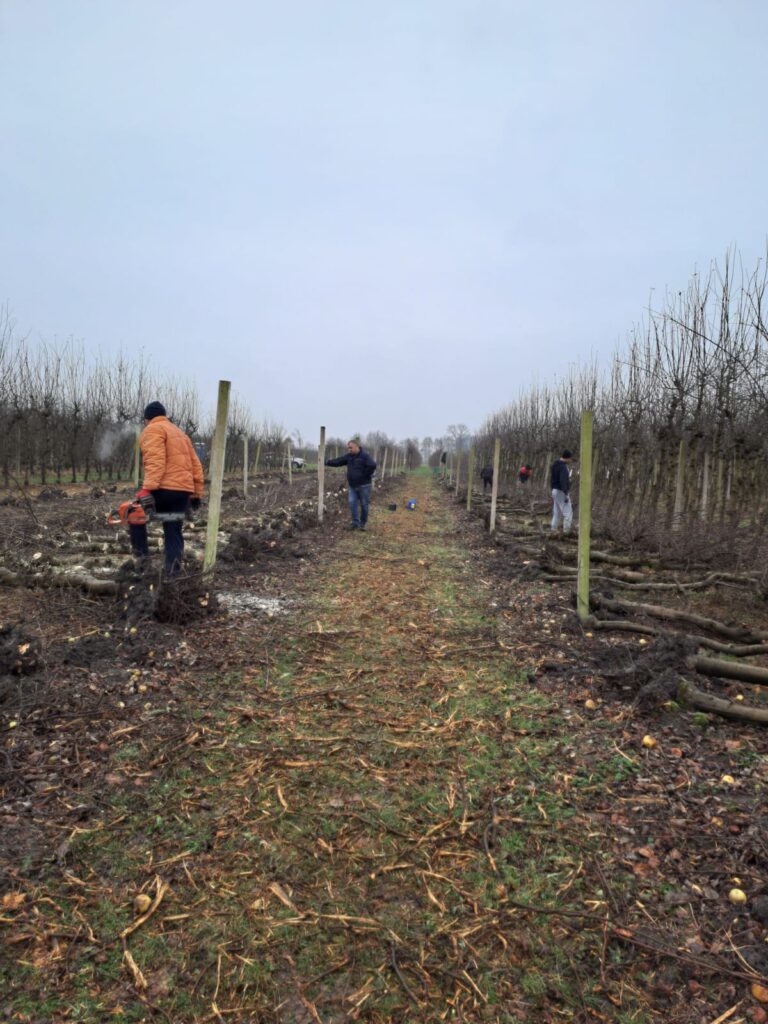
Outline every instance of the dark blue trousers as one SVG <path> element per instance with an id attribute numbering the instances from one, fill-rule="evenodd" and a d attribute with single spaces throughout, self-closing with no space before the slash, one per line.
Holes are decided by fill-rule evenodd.
<path id="1" fill-rule="evenodd" d="M 372 484 L 366 484 L 357 486 L 349 486 L 348 497 L 348 501 L 354 527 L 365 527 L 368 518 L 369 504 Z"/>
<path id="2" fill-rule="evenodd" d="M 184 545 L 182 529 L 183 519 L 163 523 L 165 556 L 165 571 L 168 576 L 178 573 L 182 565 Z M 155 500 L 156 512 L 161 513 L 186 513 L 189 504 L 190 493 L 164 489 L 159 489 L 151 492 Z M 130 525 L 129 529 L 132 548 L 136 556 L 145 556 L 149 554 L 146 525 Z"/>

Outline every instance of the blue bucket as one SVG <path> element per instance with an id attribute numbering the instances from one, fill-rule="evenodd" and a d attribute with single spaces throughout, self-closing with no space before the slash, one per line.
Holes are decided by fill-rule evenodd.
<path id="1" fill-rule="evenodd" d="M 416 500 L 412 499 L 409 499 L 406 504 L 406 508 L 409 510 L 415 510 L 416 508 Z"/>

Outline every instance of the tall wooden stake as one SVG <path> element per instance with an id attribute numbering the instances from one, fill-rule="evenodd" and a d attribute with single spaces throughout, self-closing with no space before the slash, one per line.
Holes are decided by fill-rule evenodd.
<path id="1" fill-rule="evenodd" d="M 496 524 L 496 512 L 499 481 L 501 440 L 498 436 L 495 440 L 493 462 L 493 474 L 490 515 L 489 530 L 491 533 L 495 532 Z"/>
<path id="2" fill-rule="evenodd" d="M 219 381 L 215 432 L 213 438 L 210 465 L 210 486 L 207 527 L 204 560 L 204 572 L 209 573 L 213 570 L 216 560 L 225 457 L 226 439 L 229 399 L 231 383 L 227 381 Z"/>
<path id="3" fill-rule="evenodd" d="M 466 508 L 468 512 L 471 512 L 473 493 L 474 458 L 474 447 L 469 448 L 468 461 L 467 492 L 467 497 Z"/>
<path id="4" fill-rule="evenodd" d="M 325 470 L 325 440 L 326 430 L 325 426 L 320 426 L 320 438 L 318 452 L 318 464 L 317 468 L 318 480 L 318 522 L 322 523 L 324 512 L 324 492 Z"/>
<path id="5" fill-rule="evenodd" d="M 455 496 L 458 497 L 459 492 L 460 480 L 461 458 L 461 453 L 459 450 L 456 457 L 456 471 L 455 492 Z"/>
<path id="6" fill-rule="evenodd" d="M 258 469 L 262 445 L 262 443 L 260 439 L 257 444 L 253 475 L 256 477 L 258 473 Z"/>
<path id="7" fill-rule="evenodd" d="M 385 447 L 381 470 L 380 483 L 383 484 L 386 475 L 387 457 L 388 459 L 389 449 Z"/>
<path id="8" fill-rule="evenodd" d="M 249 442 L 247 434 L 242 434 L 243 448 L 243 492 L 246 499 L 248 498 L 248 483 L 249 461 Z"/>
<path id="9" fill-rule="evenodd" d="M 671 528 L 676 531 L 680 528 L 682 519 L 684 500 L 685 478 L 685 474 L 687 454 L 686 438 L 681 438 L 679 444 L 675 496 Z"/>
<path id="10" fill-rule="evenodd" d="M 291 446 L 289 441 L 286 447 L 286 454 L 287 464 L 288 480 L 289 486 L 292 486 L 292 474 L 291 451 Z"/>
<path id="11" fill-rule="evenodd" d="M 699 515 L 702 520 L 706 520 L 709 502 L 710 461 L 710 453 L 708 448 L 704 454 L 704 459 L 702 477 L 702 484 Z"/>
<path id="12" fill-rule="evenodd" d="M 580 620 L 583 624 L 590 614 L 589 603 L 591 510 L 592 490 L 592 454 L 593 412 L 589 410 L 582 411 L 581 424 L 579 482 L 578 562 L 577 612 Z"/>

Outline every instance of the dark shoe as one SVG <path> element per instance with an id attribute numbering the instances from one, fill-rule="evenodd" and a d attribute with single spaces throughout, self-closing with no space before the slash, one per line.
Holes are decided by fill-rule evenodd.
<path id="1" fill-rule="evenodd" d="M 362 525 L 359 528 L 360 531 L 365 532 L 366 530 L 366 526 Z"/>
<path id="2" fill-rule="evenodd" d="M 355 531 L 353 530 L 358 530 L 359 528 L 357 525 L 353 524 L 348 527 L 348 529 Z"/>

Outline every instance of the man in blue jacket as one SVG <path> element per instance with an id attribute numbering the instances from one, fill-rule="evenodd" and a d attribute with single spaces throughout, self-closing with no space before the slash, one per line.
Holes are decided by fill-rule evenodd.
<path id="1" fill-rule="evenodd" d="M 350 440 L 347 445 L 347 454 L 334 459 L 325 459 L 325 466 L 338 467 L 347 465 L 348 497 L 352 521 L 351 529 L 365 531 L 368 515 L 372 478 L 376 468 L 376 463 L 370 455 L 364 451 L 356 440 Z"/>
<path id="2" fill-rule="evenodd" d="M 553 515 L 551 525 L 552 532 L 557 532 L 561 524 L 564 534 L 568 534 L 572 528 L 573 512 L 569 494 L 570 488 L 570 475 L 569 466 L 572 461 L 572 452 L 566 449 L 562 453 L 561 457 L 554 462 L 551 468 L 551 491 L 553 503 Z"/>

